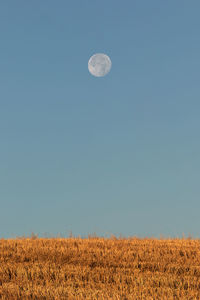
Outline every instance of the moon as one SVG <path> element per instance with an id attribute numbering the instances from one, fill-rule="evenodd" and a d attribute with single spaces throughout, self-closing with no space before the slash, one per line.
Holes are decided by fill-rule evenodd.
<path id="1" fill-rule="evenodd" d="M 105 54 L 101 53 L 97 53 L 90 57 L 89 61 L 88 62 L 88 69 L 91 74 L 96 77 L 102 77 L 108 74 L 110 71 L 112 64 L 111 59 Z"/>

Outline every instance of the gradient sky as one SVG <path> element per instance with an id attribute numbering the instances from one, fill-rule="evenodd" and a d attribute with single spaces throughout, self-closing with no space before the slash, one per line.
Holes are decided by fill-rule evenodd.
<path id="1" fill-rule="evenodd" d="M 153 236 L 180 237 L 184 234 L 200 238 L 200 86 L 199 82 L 200 78 L 200 0 L 175 0 L 164 1 L 156 0 L 129 0 L 125 1 L 107 0 L 71 0 L 47 1 L 8 0 L 0 2 L 0 236 L 6 238 L 25 235 L 30 235 L 32 231 L 40 236 L 68 236 L 71 230 L 73 235 L 85 237 L 89 234 L 95 233 L 100 236 L 115 235 L 149 237 Z M 102 78 L 93 77 L 88 71 L 88 60 L 95 53 L 101 52 L 109 55 L 112 61 L 111 73 Z"/>

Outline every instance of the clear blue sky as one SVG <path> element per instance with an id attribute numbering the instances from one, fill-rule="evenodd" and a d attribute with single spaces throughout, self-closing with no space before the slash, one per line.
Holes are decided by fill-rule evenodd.
<path id="1" fill-rule="evenodd" d="M 59 234 L 67 237 L 71 230 L 73 235 L 85 237 L 95 232 L 99 237 L 113 234 L 126 236 L 161 236 L 180 237 L 184 234 L 200 237 L 200 92 L 200 17 L 200 0 L 175 0 L 163 1 L 157 0 L 147 1 L 133 0 L 122 1 L 110 0 L 69 0 L 49 1 L 6 0 L 0 2 L 0 236 L 6 238 L 36 233 L 40 236 L 49 235 L 55 236 Z M 88 61 L 91 55 L 101 52 L 108 54 L 113 62 L 111 72 L 103 78 L 94 78 L 88 71 Z"/>

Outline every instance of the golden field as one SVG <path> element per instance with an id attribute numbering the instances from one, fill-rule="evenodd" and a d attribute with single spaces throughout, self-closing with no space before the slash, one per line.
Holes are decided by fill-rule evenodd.
<path id="1" fill-rule="evenodd" d="M 37 238 L 33 236 L 33 238 L 0 239 L 0 299 L 12 300 L 17 299 L 91 299 L 153 299 L 200 299 L 200 240 L 188 238 L 177 239 L 133 238 L 117 238 L 113 236 L 106 238 L 91 236 L 84 239 L 79 237 L 59 238 Z"/>

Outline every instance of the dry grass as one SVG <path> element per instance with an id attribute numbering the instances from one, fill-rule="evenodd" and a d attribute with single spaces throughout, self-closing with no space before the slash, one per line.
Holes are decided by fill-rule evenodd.
<path id="1" fill-rule="evenodd" d="M 168 299 L 200 299 L 200 240 L 190 239 L 149 239 L 129 238 L 125 239 L 113 237 L 107 238 L 89 237 L 85 239 L 77 238 L 37 238 L 34 234 L 32 238 L 0 239 L 0 299 L 10 300 L 15 299 L 110 299 Z"/>

